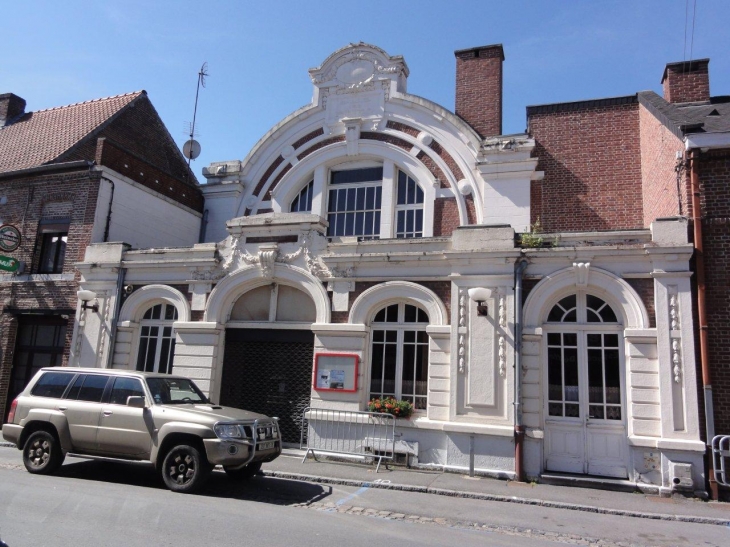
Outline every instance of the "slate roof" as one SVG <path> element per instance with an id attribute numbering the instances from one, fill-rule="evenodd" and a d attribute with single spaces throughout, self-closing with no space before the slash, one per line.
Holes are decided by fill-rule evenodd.
<path id="1" fill-rule="evenodd" d="M 638 93 L 639 102 L 645 107 L 680 139 L 686 134 L 695 133 L 711 133 L 730 132 L 730 96 L 724 96 L 712 97 L 709 102 L 687 103 L 669 103 L 656 93 L 652 91 L 643 91 Z"/>
<path id="2" fill-rule="evenodd" d="M 136 92 L 88 101 L 60 107 L 26 113 L 11 125 L 0 128 L 0 172 L 7 172 L 52 163 L 65 152 L 89 135 L 104 126 L 120 112 L 138 98 L 147 94 L 144 90 Z"/>

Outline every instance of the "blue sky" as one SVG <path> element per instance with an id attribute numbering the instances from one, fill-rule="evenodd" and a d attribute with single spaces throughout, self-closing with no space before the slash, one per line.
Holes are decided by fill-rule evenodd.
<path id="1" fill-rule="evenodd" d="M 685 51 L 685 0 L 501 1 L 432 0 L 366 1 L 220 1 L 42 1 L 28 0 L 5 12 L 6 21 L 0 38 L 3 54 L 0 69 L 0 92 L 14 92 L 27 100 L 30 111 L 145 89 L 167 126 L 180 145 L 185 141 L 184 124 L 192 120 L 197 70 L 207 60 L 210 74 L 199 100 L 197 130 L 203 151 L 193 167 L 202 183 L 201 168 L 212 161 L 243 159 L 252 146 L 274 123 L 311 100 L 312 89 L 307 70 L 320 64 L 333 51 L 351 42 L 365 41 L 379 46 L 392 55 L 403 55 L 411 71 L 407 90 L 454 110 L 454 50 L 502 42 L 505 50 L 504 133 L 524 131 L 526 105 L 625 95 L 649 88 L 661 93 L 660 79 L 665 63 L 689 59 L 689 29 Z M 710 57 L 711 94 L 730 95 L 730 4 L 725 0 L 697 0 L 692 58 Z"/>

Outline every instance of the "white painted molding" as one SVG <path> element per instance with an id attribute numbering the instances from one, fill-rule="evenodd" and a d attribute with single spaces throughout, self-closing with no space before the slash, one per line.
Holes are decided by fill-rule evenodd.
<path id="1" fill-rule="evenodd" d="M 377 285 L 366 290 L 356 299 L 351 308 L 349 320 L 350 324 L 368 324 L 375 309 L 399 301 L 411 301 L 421 306 L 428 313 L 430 325 L 448 325 L 448 315 L 444 304 L 434 292 L 423 286 L 415 283 L 404 281 L 391 281 Z"/>
<path id="2" fill-rule="evenodd" d="M 225 324 L 236 301 L 242 294 L 260 286 L 276 283 L 290 286 L 303 291 L 311 297 L 316 307 L 316 323 L 330 323 L 330 303 L 325 289 L 319 280 L 301 268 L 279 263 L 274 263 L 270 277 L 265 278 L 258 266 L 246 266 L 232 273 L 221 280 L 210 294 L 204 320 Z"/>
<path id="3" fill-rule="evenodd" d="M 644 329 L 649 327 L 649 318 L 648 313 L 640 297 L 628 283 L 614 274 L 605 270 L 593 267 L 584 288 L 576 285 L 576 274 L 572 266 L 546 275 L 534 288 L 530 293 L 524 307 L 525 328 L 536 328 L 544 323 L 552 306 L 562 298 L 581 289 L 596 295 L 607 301 L 620 316 L 625 329 Z"/>
<path id="4" fill-rule="evenodd" d="M 155 284 L 145 286 L 135 291 L 127 298 L 122 307 L 119 316 L 119 322 L 133 322 L 137 323 L 142 319 L 142 315 L 154 304 L 163 303 L 168 303 L 174 305 L 178 313 L 178 321 L 183 322 L 190 321 L 191 315 L 191 310 L 190 305 L 186 297 L 179 290 L 166 285 Z"/>

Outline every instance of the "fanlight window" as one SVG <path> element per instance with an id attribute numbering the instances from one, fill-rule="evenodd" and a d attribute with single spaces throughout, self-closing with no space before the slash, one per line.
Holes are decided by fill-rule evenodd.
<path id="1" fill-rule="evenodd" d="M 410 401 L 416 409 L 426 409 L 427 397 L 428 355 L 428 337 L 426 330 L 429 320 L 427 314 L 421 309 L 409 304 L 400 303 L 390 305 L 382 309 L 375 315 L 372 326 L 370 398 L 393 397 Z"/>
<path id="2" fill-rule="evenodd" d="M 586 316 L 585 321 L 589 323 L 617 323 L 618 319 L 612 308 L 602 299 L 593 295 L 586 295 L 586 303 L 585 310 Z M 577 295 L 573 294 L 562 299 L 551 309 L 547 319 L 548 322 L 567 323 L 574 323 L 578 321 L 577 310 Z"/>
<path id="3" fill-rule="evenodd" d="M 306 185 L 294 199 L 291 204 L 290 211 L 293 212 L 311 212 L 312 208 L 313 187 L 314 181 L 312 180 Z"/>

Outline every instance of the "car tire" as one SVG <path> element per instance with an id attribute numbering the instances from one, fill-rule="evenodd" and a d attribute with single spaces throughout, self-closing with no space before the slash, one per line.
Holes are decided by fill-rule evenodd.
<path id="1" fill-rule="evenodd" d="M 260 472 L 262 466 L 262 462 L 255 462 L 247 465 L 241 468 L 233 468 L 224 466 L 224 470 L 229 478 L 236 480 L 246 480 L 251 478 Z"/>
<path id="2" fill-rule="evenodd" d="M 28 472 L 35 474 L 51 474 L 58 470 L 65 458 L 58 440 L 54 435 L 46 431 L 41 430 L 33 433 L 27 438 L 23 448 L 23 462 Z"/>
<path id="3" fill-rule="evenodd" d="M 162 469 L 162 477 L 165 484 L 171 491 L 183 493 L 191 493 L 201 488 L 210 474 L 211 468 L 207 460 L 196 447 L 188 445 L 177 445 L 170 449 L 163 460 Z"/>

